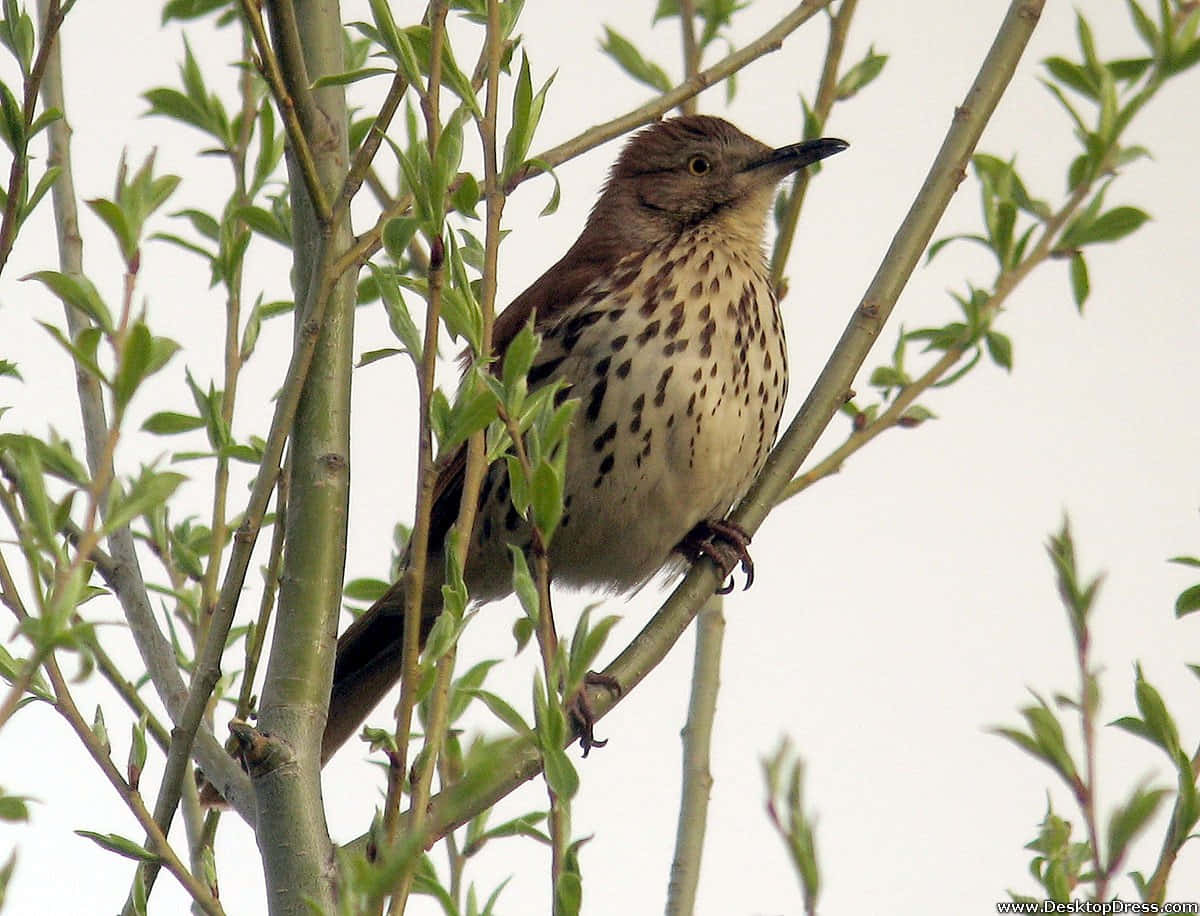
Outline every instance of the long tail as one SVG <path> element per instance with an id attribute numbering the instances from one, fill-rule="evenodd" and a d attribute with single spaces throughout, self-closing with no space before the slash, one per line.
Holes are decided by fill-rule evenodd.
<path id="1" fill-rule="evenodd" d="M 358 730 L 366 718 L 401 677 L 404 630 L 404 595 L 401 579 L 342 634 L 338 641 L 328 718 L 323 740 L 321 759 L 323 765 Z M 422 646 L 441 608 L 429 608 L 427 603 L 422 615 L 420 638 Z"/>

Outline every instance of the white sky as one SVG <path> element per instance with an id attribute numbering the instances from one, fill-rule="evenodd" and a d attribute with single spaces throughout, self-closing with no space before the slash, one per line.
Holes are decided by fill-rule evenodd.
<path id="1" fill-rule="evenodd" d="M 1156 156 L 1125 169 L 1107 202 L 1142 206 L 1155 218 L 1125 243 L 1091 251 L 1092 297 L 1081 320 L 1071 303 L 1064 262 L 1043 267 L 1015 294 L 999 326 L 1016 344 L 1013 375 L 983 366 L 955 388 L 922 399 L 941 419 L 881 437 L 832 478 L 775 512 L 755 539 L 756 587 L 730 599 L 712 772 L 715 779 L 698 913 L 799 913 L 798 883 L 763 813 L 759 759 L 789 734 L 808 763 L 808 804 L 817 811 L 824 914 L 991 912 L 1007 887 L 1031 893 L 1025 849 L 1044 811 L 1052 774 L 986 729 L 1016 722 L 1030 686 L 1046 695 L 1077 690 L 1069 636 L 1042 544 L 1069 511 L 1085 573 L 1108 572 L 1094 624 L 1096 662 L 1103 667 L 1104 722 L 1132 712 L 1133 661 L 1164 694 L 1189 748 L 1200 739 L 1200 698 L 1184 663 L 1197 661 L 1197 618 L 1173 621 L 1173 597 L 1196 578 L 1165 558 L 1199 551 L 1196 399 L 1200 334 L 1195 298 L 1199 78 L 1195 72 L 1170 84 L 1129 135 Z M 826 132 L 852 141 L 813 186 L 789 267 L 791 291 L 785 302 L 795 409 L 840 332 L 909 204 L 1001 18 L 1006 4 L 919 0 L 862 5 L 845 58 L 854 62 L 870 44 L 891 56 L 882 79 L 835 112 Z M 691 637 L 599 727 L 610 746 L 579 763 L 583 784 L 574 812 L 575 835 L 594 837 L 582 850 L 586 914 L 661 911 L 667 887 L 679 778 L 679 745 L 691 660 Z M 0 829 L 0 857 L 20 845 L 9 913 L 116 912 L 133 868 L 71 833 L 75 827 L 141 837 L 134 823 L 56 715 L 30 706 L 0 732 L 0 785 L 36 799 L 31 823 Z M 176 84 L 179 30 L 159 30 L 155 11 L 117 16 L 110 4 L 79 4 L 64 33 L 79 196 L 108 196 L 121 148 L 135 161 L 157 146 L 160 168 L 186 176 L 169 209 L 214 204 L 228 185 L 223 163 L 194 158 L 197 135 L 141 115 L 144 88 Z M 545 149 L 648 98 L 595 50 L 602 22 L 618 28 L 678 74 L 676 28 L 649 29 L 650 3 L 564 4 L 529 2 L 521 25 L 537 82 L 558 71 L 534 149 Z M 384 573 L 394 520 L 409 517 L 414 485 L 408 446 L 413 385 L 399 359 L 356 371 L 349 578 Z M 40 289 L 14 278 L 56 264 L 47 206 L 29 227 L 0 282 L 0 357 L 18 359 L 27 384 L 3 383 L 4 429 L 78 431 L 70 366 L 30 318 L 61 322 L 61 309 Z M 1073 8 L 1052 1 L 980 149 L 1017 160 L 1034 195 L 1059 202 L 1073 146 L 1067 121 L 1038 81 L 1043 57 L 1075 53 Z M 206 293 L 207 270 L 160 244 L 146 247 L 140 288 L 153 326 L 188 346 L 135 409 L 191 409 L 182 374 L 219 378 L 220 301 Z M 507 302 L 556 259 L 578 231 L 619 145 L 615 142 L 559 169 L 564 202 L 556 216 L 538 219 L 550 182 L 529 181 L 507 206 L 500 292 Z M 825 38 L 817 21 L 739 78 L 739 95 L 727 113 L 721 88 L 701 97 L 702 111 L 724 114 L 761 140 L 779 145 L 801 137 L 800 91 L 813 94 Z M 982 249 L 952 245 L 906 289 L 872 367 L 889 353 L 897 327 L 945 323 L 955 312 L 945 290 L 990 280 L 992 267 Z M 546 912 L 547 857 L 531 844 L 507 840 L 488 849 L 468 872 L 483 896 L 510 874 L 500 913 Z M 382 793 L 380 772 L 352 747 L 326 769 L 325 792 L 333 838 L 346 841 L 364 830 Z M 492 687 L 527 705 L 530 652 L 512 661 L 508 604 L 481 613 L 459 651 L 463 662 L 502 656 Z M 218 835 L 222 902 L 232 914 L 264 910 L 254 836 L 230 815 Z M 1170 786 L 1172 776 L 1150 746 L 1109 728 L 1100 734 L 1103 812 L 1145 778 Z M 243 384 L 236 431 L 262 432 L 284 360 L 286 320 L 268 328 Z M 1082 0 L 1104 57 L 1141 54 L 1123 4 Z M 121 276 L 98 223 L 84 215 L 87 266 L 100 290 L 116 302 Z M 630 601 L 608 600 L 603 610 L 623 615 L 605 658 L 635 635 L 660 596 L 649 588 Z M 118 701 L 80 685 L 84 710 L 102 698 L 117 761 L 124 761 L 129 719 Z M 254 275 L 269 299 L 287 294 L 286 261 L 261 245 Z M 1177 861 L 1171 899 L 1200 899 L 1200 854 L 1194 844 Z M 781 16 L 789 4 L 762 0 L 739 17 L 736 41 L 744 44 Z M 203 25 L 191 34 L 200 61 L 228 84 L 232 44 L 203 37 Z M 938 236 L 978 226 L 978 191 L 966 181 Z M 387 326 L 375 310 L 360 312 L 358 352 L 389 344 Z M 151 912 L 185 913 L 185 897 L 163 876 Z M 509 815 L 544 806 L 545 790 L 535 782 L 502 806 Z M 1161 817 L 1128 866 L 1150 872 L 1164 825 Z M 118 456 L 126 471 L 164 447 L 129 439 Z M 207 511 L 203 466 L 184 497 L 199 515 Z M 1054 785 L 1055 808 L 1079 825 L 1068 796 Z M 840 419 L 816 451 L 823 456 L 847 431 Z M 560 626 L 573 627 L 572 599 L 558 600 Z M 252 576 L 244 607 L 255 607 L 259 581 Z M 471 723 L 496 735 L 500 728 L 481 714 Z M 116 604 L 90 612 L 116 621 Z M 423 898 L 409 912 L 438 912 Z"/>

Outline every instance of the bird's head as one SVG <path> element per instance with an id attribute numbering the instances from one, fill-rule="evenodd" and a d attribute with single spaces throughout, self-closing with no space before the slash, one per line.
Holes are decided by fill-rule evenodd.
<path id="1" fill-rule="evenodd" d="M 773 149 L 749 136 L 725 120 L 709 116 L 685 116 L 658 122 L 635 134 L 624 147 L 592 215 L 592 223 L 602 220 L 633 244 L 655 243 L 708 220 L 720 220 L 725 233 L 739 235 L 754 243 L 760 242 L 776 184 L 791 173 L 847 148 L 846 142 L 834 139 L 813 140 Z"/>

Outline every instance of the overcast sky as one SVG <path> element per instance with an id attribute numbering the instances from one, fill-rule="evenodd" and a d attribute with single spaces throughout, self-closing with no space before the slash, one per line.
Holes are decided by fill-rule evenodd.
<path id="1" fill-rule="evenodd" d="M 1032 893 L 1026 849 L 1051 795 L 1061 815 L 1081 820 L 1048 771 L 986 729 L 1016 722 L 1030 686 L 1045 695 L 1078 691 L 1070 642 L 1043 543 L 1069 512 L 1085 573 L 1107 572 L 1093 631 L 1104 693 L 1103 722 L 1133 712 L 1133 661 L 1139 660 L 1178 718 L 1186 748 L 1200 740 L 1200 692 L 1183 663 L 1197 662 L 1200 616 L 1174 622 L 1173 597 L 1196 578 L 1165 558 L 1200 551 L 1197 472 L 1200 329 L 1196 295 L 1200 73 L 1171 82 L 1128 135 L 1155 155 L 1123 170 L 1107 201 L 1144 207 L 1154 219 L 1121 245 L 1096 248 L 1089 259 L 1094 292 L 1081 319 L 1071 302 L 1065 261 L 1042 267 L 1012 297 L 998 327 L 1014 339 L 1013 374 L 985 365 L 955 387 L 921 399 L 940 419 L 883 435 L 833 477 L 776 511 L 755 538 L 756 587 L 731 597 L 713 756 L 714 783 L 699 914 L 797 914 L 799 885 L 763 813 L 759 759 L 789 734 L 806 761 L 824 880 L 823 914 L 991 912 L 1008 888 Z M 875 270 L 991 40 L 1006 3 L 913 0 L 862 4 L 845 57 L 854 62 L 871 46 L 891 56 L 881 79 L 835 112 L 826 132 L 852 142 L 813 185 L 788 270 L 792 288 L 785 302 L 795 411 Z M 660 912 L 669 880 L 691 637 L 598 728 L 610 745 L 579 764 L 582 780 L 572 828 L 592 840 L 582 850 L 586 914 Z M 136 161 L 156 147 L 160 169 L 185 176 L 168 209 L 212 204 L 227 185 L 223 164 L 195 157 L 197 135 L 142 115 L 149 85 L 175 85 L 182 38 L 149 8 L 117 16 L 112 3 L 74 8 L 63 36 L 79 196 L 108 195 L 122 147 Z M 7 792 L 35 797 L 31 824 L 3 826 L 0 854 L 21 847 L 8 912 L 51 914 L 118 911 L 132 867 L 71 833 L 77 828 L 141 837 L 134 823 L 56 715 L 33 706 L 0 732 L 0 782 Z M 520 26 L 537 82 L 558 71 L 533 149 L 544 149 L 644 102 L 649 95 L 595 50 L 605 22 L 634 38 L 673 74 L 679 74 L 677 28 L 650 28 L 651 3 L 562 4 L 529 0 Z M 390 360 L 356 371 L 348 578 L 385 574 L 393 523 L 412 517 L 411 383 L 404 360 Z M 70 365 L 31 318 L 62 322 L 58 304 L 17 276 L 57 264 L 47 207 L 23 236 L 0 283 L 0 357 L 18 360 L 27 383 L 3 382 L 4 430 L 78 432 Z M 1073 7 L 1052 1 L 980 149 L 1017 161 L 1034 195 L 1059 203 L 1074 145 L 1068 121 L 1039 82 L 1044 57 L 1076 54 Z M 220 376 L 220 307 L 201 264 L 154 243 L 145 249 L 140 287 L 153 327 L 188 346 L 134 410 L 190 409 L 183 368 L 203 381 Z M 527 181 L 507 206 L 499 294 L 509 301 L 556 259 L 578 232 L 619 145 L 614 141 L 559 169 L 564 202 L 555 216 L 539 219 L 551 182 Z M 699 101 L 773 146 L 801 138 L 800 92 L 813 95 L 826 33 L 818 19 L 740 77 L 731 109 L 717 87 Z M 984 250 L 958 244 L 912 279 L 869 367 L 887 358 L 898 328 L 946 323 L 956 312 L 946 292 L 993 276 Z M 483 895 L 510 874 L 498 911 L 511 914 L 546 912 L 547 856 L 535 845 L 511 840 L 489 848 L 468 873 Z M 344 842 L 364 830 L 383 791 L 380 771 L 351 746 L 325 771 L 326 800 L 333 839 Z M 500 656 L 492 687 L 526 705 L 534 653 L 512 658 L 510 604 L 486 609 L 463 640 L 460 662 Z M 1142 779 L 1172 785 L 1164 760 L 1138 740 L 1108 728 L 1100 733 L 1100 779 L 1104 815 Z M 263 911 L 262 881 L 251 831 L 228 815 L 217 838 L 222 900 L 231 914 Z M 268 329 L 244 380 L 236 431 L 262 433 L 286 355 L 287 319 Z M 1123 3 L 1080 0 L 1104 57 L 1141 54 Z M 85 213 L 87 267 L 98 287 L 116 302 L 121 276 L 100 226 Z M 602 611 L 622 615 L 605 658 L 635 635 L 662 596 L 650 587 L 631 600 L 607 599 Z M 199 59 L 217 81 L 232 82 L 233 33 L 212 39 L 203 23 L 189 34 Z M 251 280 L 271 299 L 288 295 L 283 253 L 259 246 Z M 964 183 L 938 235 L 978 229 L 978 196 L 974 180 Z M 734 42 L 744 45 L 785 13 L 789 4 L 762 0 L 739 16 Z M 124 759 L 129 723 L 118 701 L 80 685 L 82 709 L 102 699 L 119 760 Z M 1200 853 L 1194 844 L 1178 859 L 1171 899 L 1200 898 Z M 360 310 L 356 352 L 389 345 L 387 325 L 375 310 Z M 154 913 L 184 913 L 185 897 L 164 877 L 151 902 Z M 545 789 L 535 782 L 501 806 L 509 815 L 545 806 Z M 125 472 L 163 448 L 162 442 L 125 442 L 118 457 Z M 1128 866 L 1150 872 L 1164 828 L 1161 818 Z M 200 516 L 208 510 L 204 466 L 182 496 Z M 557 599 L 560 626 L 570 628 L 587 595 Z M 814 453 L 823 456 L 847 434 L 840 417 Z M 95 603 L 88 614 L 116 621 L 119 609 Z M 498 735 L 501 727 L 481 713 L 470 725 Z M 259 584 L 253 575 L 243 607 L 255 608 Z M 438 912 L 422 898 L 408 912 Z"/>

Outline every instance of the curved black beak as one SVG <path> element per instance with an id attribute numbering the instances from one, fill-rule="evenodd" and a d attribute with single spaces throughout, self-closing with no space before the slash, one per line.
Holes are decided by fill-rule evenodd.
<path id="1" fill-rule="evenodd" d="M 845 150 L 850 145 L 846 141 L 834 138 L 823 138 L 801 142 L 774 149 L 762 158 L 748 164 L 745 171 L 772 166 L 774 171 L 786 173 L 798 170 Z"/>

